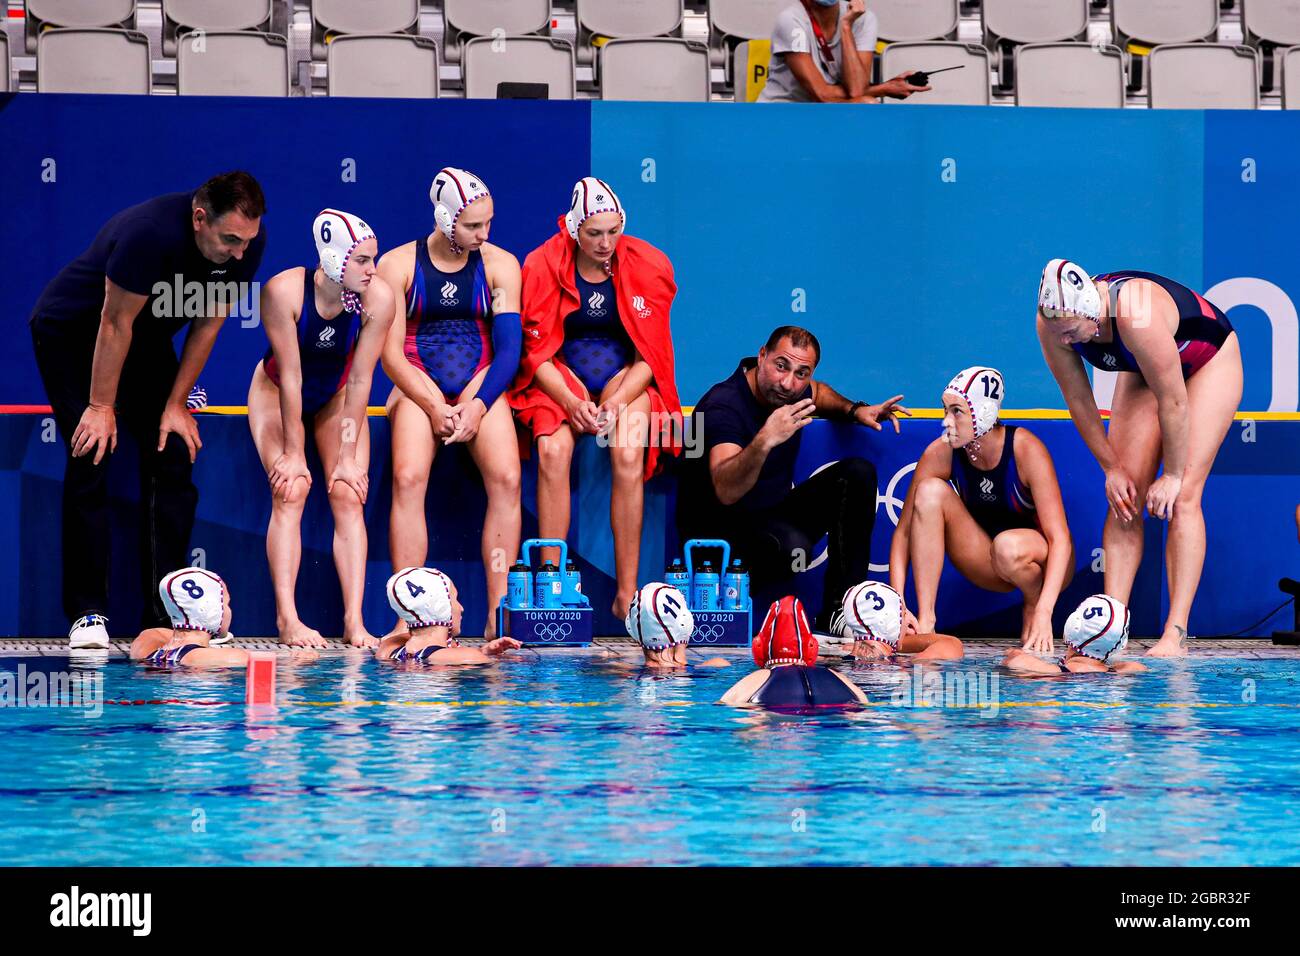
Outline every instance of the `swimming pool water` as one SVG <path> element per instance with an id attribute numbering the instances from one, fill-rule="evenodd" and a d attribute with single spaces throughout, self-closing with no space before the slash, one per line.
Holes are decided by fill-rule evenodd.
<path id="1" fill-rule="evenodd" d="M 573 864 L 848 864 L 1295 865 L 1300 862 L 1300 667 L 1290 660 L 1205 659 L 1156 661 L 1143 677 L 1028 680 L 998 675 L 998 709 L 890 704 L 902 669 L 861 664 L 845 668 L 879 706 L 854 714 L 783 716 L 713 704 L 748 665 L 659 677 L 579 657 L 524 654 L 490 669 L 441 672 L 399 669 L 361 655 L 280 666 L 280 708 L 272 715 L 250 715 L 242 705 L 243 673 L 170 673 L 120 661 L 102 665 L 106 705 L 98 718 L 70 708 L 0 707 L 0 865 Z M 0 659 L 0 671 L 67 668 L 59 658 Z M 944 666 L 947 674 L 994 673 L 995 660 L 986 656 Z M 163 698 L 193 703 L 111 704 Z"/>

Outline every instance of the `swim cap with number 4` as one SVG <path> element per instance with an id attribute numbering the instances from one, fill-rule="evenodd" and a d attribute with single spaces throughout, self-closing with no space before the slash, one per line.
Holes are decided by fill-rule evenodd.
<path id="1" fill-rule="evenodd" d="M 1129 639 L 1129 611 L 1124 604 L 1105 594 L 1098 594 L 1086 598 L 1067 620 L 1064 631 L 1065 642 L 1080 654 L 1106 663 L 1115 654 L 1122 652 Z"/>
<path id="2" fill-rule="evenodd" d="M 895 649 L 900 645 L 903 623 L 903 602 L 898 592 L 888 585 L 873 581 L 866 581 L 848 588 L 843 599 L 843 611 L 845 622 L 856 639 L 875 641 L 886 644 Z"/>
<path id="3" fill-rule="evenodd" d="M 451 581 L 443 572 L 430 568 L 404 568 L 390 577 L 386 589 L 391 608 L 411 629 L 436 626 L 452 627 L 452 608 Z"/>
<path id="4" fill-rule="evenodd" d="M 655 651 L 665 650 L 673 646 L 688 643 L 694 628 L 693 616 L 688 608 L 686 599 L 680 590 L 664 583 L 657 582 L 644 585 L 633 598 L 624 622 L 629 635 L 639 641 L 645 649 Z"/>

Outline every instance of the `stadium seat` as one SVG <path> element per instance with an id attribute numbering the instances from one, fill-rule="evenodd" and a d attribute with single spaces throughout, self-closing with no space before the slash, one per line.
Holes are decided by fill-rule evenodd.
<path id="1" fill-rule="evenodd" d="M 1145 62 L 1152 46 L 1202 41 L 1214 42 L 1217 38 L 1220 15 L 1219 0 L 1111 0 L 1111 21 L 1113 42 L 1130 55 L 1129 90 L 1137 94 L 1145 84 Z"/>
<path id="2" fill-rule="evenodd" d="M 984 0 L 981 12 L 984 44 L 997 56 L 999 87 L 1002 92 L 1011 92 L 1015 85 L 1015 48 L 1020 44 L 1087 40 L 1089 21 L 1088 0 Z"/>
<path id="3" fill-rule="evenodd" d="M 1300 43 L 1300 2 L 1296 0 L 1243 0 L 1242 15 L 1242 29 L 1245 42 L 1261 51 L 1263 76 L 1262 89 L 1269 91 L 1278 85 L 1274 73 L 1280 62 L 1276 55 L 1278 51 Z"/>
<path id="4" fill-rule="evenodd" d="M 1282 109 L 1295 109 L 1300 110 L 1300 46 L 1294 46 L 1278 54 L 1279 60 L 1282 64 L 1281 76 L 1282 82 Z"/>
<path id="5" fill-rule="evenodd" d="M 1036 43 L 1019 45 L 1015 51 L 1015 101 L 1018 106 L 1108 108 L 1123 108 L 1125 104 L 1125 82 L 1123 53 L 1115 46 L 1095 47 L 1087 43 Z"/>
<path id="6" fill-rule="evenodd" d="M 911 70 L 934 70 L 960 65 L 967 68 L 943 74 L 932 80 L 933 91 L 915 94 L 905 100 L 886 98 L 885 103 L 897 103 L 945 105 L 989 105 L 991 98 L 988 51 L 983 45 L 954 42 L 891 43 L 881 56 L 881 76 L 892 77 Z"/>
<path id="7" fill-rule="evenodd" d="M 769 44 L 777 16 L 781 10 L 789 4 L 789 0 L 709 0 L 708 15 L 710 26 L 711 62 L 724 64 L 728 85 L 736 87 L 736 101 L 745 101 L 745 91 L 740 85 L 745 83 L 746 65 L 751 51 L 758 48 L 749 46 L 749 41 L 757 40 Z M 744 60 L 738 59 L 742 45 L 745 49 Z M 738 62 L 741 69 L 735 69 Z"/>
<path id="8" fill-rule="evenodd" d="M 163 52 L 165 56 L 175 56 L 177 34 L 193 30 L 216 31 L 269 30 L 272 11 L 272 0 L 162 0 L 163 28 Z"/>
<path id="9" fill-rule="evenodd" d="M 10 92 L 11 84 L 11 65 L 7 33 L 0 29 L 0 93 Z"/>
<path id="10" fill-rule="evenodd" d="M 186 40 L 193 34 L 182 34 L 178 39 L 177 72 L 177 92 L 181 95 L 259 96 L 287 96 L 289 92 L 289 52 L 286 38 L 280 35 L 245 32 L 206 32 L 203 38 L 204 47 L 200 49 Z"/>
<path id="11" fill-rule="evenodd" d="M 733 52 L 731 74 L 734 80 L 735 102 L 755 102 L 765 85 L 770 70 L 771 52 L 771 41 L 766 39 L 753 39 L 739 43 Z"/>
<path id="12" fill-rule="evenodd" d="M 1259 63 L 1257 51 L 1247 46 L 1220 44 L 1164 44 L 1154 49 L 1149 57 L 1150 79 L 1150 107 L 1157 108 L 1200 109 L 1257 109 L 1259 102 Z"/>
<path id="13" fill-rule="evenodd" d="M 438 57 L 435 42 L 429 38 L 402 34 L 348 34 L 334 37 L 328 46 L 327 59 L 328 96 L 399 98 L 437 98 L 439 94 Z"/>
<path id="14" fill-rule="evenodd" d="M 594 48 L 609 39 L 679 36 L 684 16 L 683 0 L 575 0 L 578 31 L 577 55 L 580 62 L 591 63 L 594 59 Z"/>
<path id="15" fill-rule="evenodd" d="M 25 24 L 25 47 L 28 54 L 37 53 L 37 37 L 47 27 L 106 28 L 135 29 L 137 0 L 27 0 Z"/>
<path id="16" fill-rule="evenodd" d="M 444 55 L 453 62 L 460 59 L 463 45 L 474 37 L 489 36 L 520 36 L 545 33 L 549 30 L 551 15 L 551 0 L 445 0 L 444 10 L 446 30 L 444 41 Z"/>
<path id="17" fill-rule="evenodd" d="M 418 28 L 420 4 L 419 0 L 311 0 L 312 28 L 312 57 L 317 60 L 325 59 L 327 38 L 334 34 L 351 33 L 416 33 Z"/>
<path id="18" fill-rule="evenodd" d="M 960 18 L 958 0 L 873 0 L 867 7 L 877 15 L 880 40 L 888 41 L 907 42 L 930 40 L 955 40 Z"/>
<path id="19" fill-rule="evenodd" d="M 529 36 L 504 38 L 505 47 L 493 46 L 499 42 L 490 35 L 469 40 L 462 50 L 462 64 L 466 99 L 494 99 L 500 96 L 500 84 L 544 84 L 547 88 L 547 98 L 573 100 L 576 94 L 575 64 L 573 46 L 567 41 L 549 37 Z"/>
<path id="20" fill-rule="evenodd" d="M 137 31 L 95 28 L 50 28 L 40 34 L 37 53 L 37 91 L 42 92 L 148 94 L 153 89 L 149 42 L 145 34 Z"/>
<path id="21" fill-rule="evenodd" d="M 601 47 L 600 90 L 602 99 L 613 100 L 706 102 L 710 99 L 710 68 L 708 48 L 702 42 L 663 38 L 610 40 Z"/>

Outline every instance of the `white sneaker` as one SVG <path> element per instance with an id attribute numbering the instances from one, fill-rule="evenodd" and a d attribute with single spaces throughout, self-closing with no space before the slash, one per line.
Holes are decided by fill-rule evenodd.
<path id="1" fill-rule="evenodd" d="M 833 612 L 829 621 L 826 634 L 814 632 L 820 644 L 824 646 L 831 646 L 854 643 L 857 639 L 848 625 L 842 607 Z"/>
<path id="2" fill-rule="evenodd" d="M 219 636 L 215 636 L 210 639 L 210 646 L 218 646 L 230 644 L 234 639 L 234 635 L 228 631 Z"/>
<path id="3" fill-rule="evenodd" d="M 68 638 L 70 650 L 101 649 L 106 649 L 110 648 L 109 635 L 106 627 L 108 618 L 99 614 L 89 614 L 78 619 L 71 628 Z"/>

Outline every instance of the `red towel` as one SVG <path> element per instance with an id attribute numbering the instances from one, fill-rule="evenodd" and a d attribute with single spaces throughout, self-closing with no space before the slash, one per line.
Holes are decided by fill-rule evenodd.
<path id="1" fill-rule="evenodd" d="M 669 312 L 677 289 L 670 260 L 649 242 L 624 234 L 619 240 L 612 264 L 612 276 L 620 317 L 641 358 L 649 364 L 654 378 L 647 389 L 654 426 L 645 462 L 645 480 L 649 480 L 658 470 L 661 452 L 677 455 L 681 453 L 682 413 L 676 387 Z M 551 435 L 568 420 L 562 409 L 533 382 L 537 367 L 550 359 L 576 397 L 584 395 L 582 385 L 557 354 L 563 344 L 564 318 L 581 306 L 574 277 L 576 244 L 560 217 L 560 231 L 528 255 L 522 269 L 523 351 L 519 374 L 508 397 L 517 419 L 534 437 Z"/>

